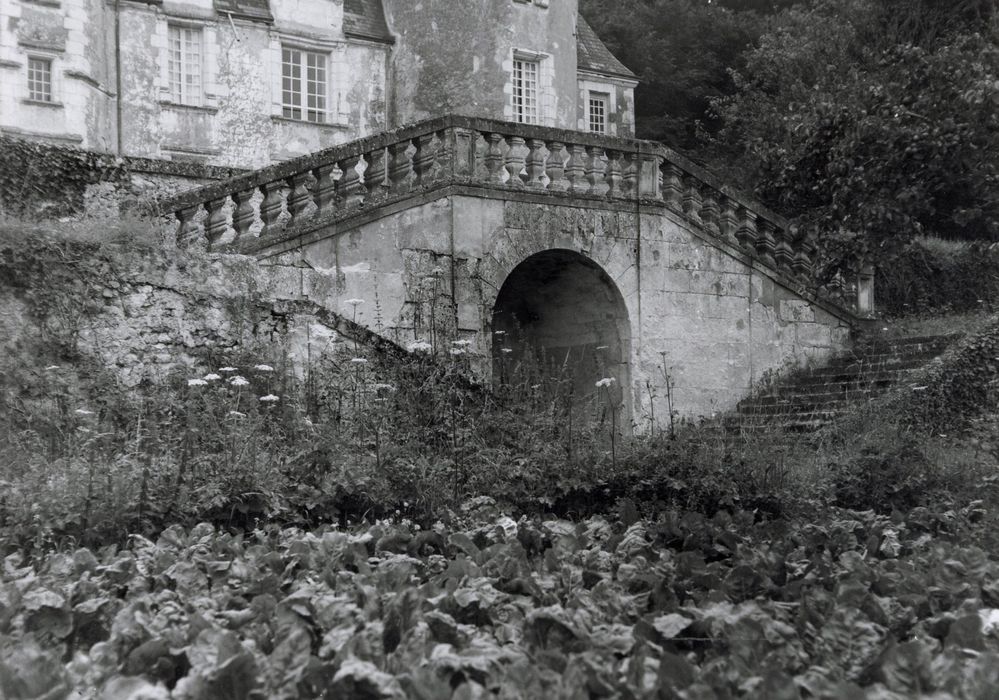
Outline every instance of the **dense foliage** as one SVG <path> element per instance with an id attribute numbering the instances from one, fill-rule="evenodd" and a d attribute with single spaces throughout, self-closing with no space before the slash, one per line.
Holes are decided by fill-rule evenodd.
<path id="1" fill-rule="evenodd" d="M 912 237 L 921 233 L 951 238 L 995 240 L 999 235 L 999 18 L 994 0 L 812 0 L 797 2 L 696 2 L 692 0 L 626 0 L 606 9 L 603 3 L 581 3 L 582 10 L 613 49 L 644 81 L 636 93 L 638 134 L 684 148 L 746 190 L 751 190 L 818 240 L 828 265 L 824 277 L 863 258 L 886 262 Z"/>
<path id="2" fill-rule="evenodd" d="M 0 691 L 8 700 L 62 700 L 66 698 L 244 700 L 251 698 L 534 698 L 547 697 L 704 698 L 896 697 L 993 698 L 999 683 L 999 565 L 984 502 L 944 511 L 922 508 L 891 518 L 869 512 L 835 511 L 813 515 L 811 522 L 756 521 L 750 511 L 721 512 L 711 519 L 692 512 L 666 511 L 653 520 L 591 518 L 579 522 L 508 517 L 488 499 L 475 499 L 452 522 L 424 530 L 398 518 L 351 530 L 262 529 L 236 536 L 206 525 L 169 528 L 156 541 L 134 536 L 127 548 L 60 552 L 29 564 L 16 555 L 6 558 L 0 577 Z"/>

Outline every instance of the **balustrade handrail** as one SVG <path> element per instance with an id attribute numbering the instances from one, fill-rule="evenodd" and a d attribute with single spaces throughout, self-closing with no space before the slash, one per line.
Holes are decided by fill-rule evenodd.
<path id="1" fill-rule="evenodd" d="M 269 241 L 288 224 L 299 233 L 316 222 L 451 183 L 546 194 L 657 204 L 682 216 L 707 233 L 804 288 L 812 288 L 814 242 L 792 229 L 785 219 L 670 148 L 656 142 L 468 116 L 450 115 L 434 118 L 328 148 L 160 200 L 155 209 L 162 215 L 174 215 L 179 222 L 178 239 L 183 242 L 202 235 L 210 246 L 256 234 Z M 846 306 L 844 283 L 827 286 L 823 293 Z"/>
<path id="2" fill-rule="evenodd" d="M 425 120 L 286 160 L 279 163 L 157 200 L 157 212 L 165 215 L 184 208 L 308 171 L 320 165 L 331 163 L 449 128 L 464 128 L 481 132 L 512 133 L 522 137 L 599 147 L 631 153 L 662 157 L 735 201 L 782 226 L 787 226 L 786 220 L 753 198 L 723 182 L 708 170 L 659 142 L 551 127 L 452 114 Z"/>

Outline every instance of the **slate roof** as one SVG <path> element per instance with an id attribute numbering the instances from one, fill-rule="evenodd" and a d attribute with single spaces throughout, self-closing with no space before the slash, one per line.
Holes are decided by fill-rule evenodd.
<path id="1" fill-rule="evenodd" d="M 583 17 L 579 14 L 577 22 L 577 69 L 637 80 L 636 75 L 620 62 L 606 47 Z"/>
<path id="2" fill-rule="evenodd" d="M 381 0 L 344 0 L 344 32 L 346 36 L 350 36 L 388 43 L 394 43 L 394 37 L 389 33 Z"/>
<path id="3" fill-rule="evenodd" d="M 272 23 L 274 19 L 269 8 L 268 0 L 213 0 L 214 8 L 220 15 L 229 15 L 233 17 Z"/>

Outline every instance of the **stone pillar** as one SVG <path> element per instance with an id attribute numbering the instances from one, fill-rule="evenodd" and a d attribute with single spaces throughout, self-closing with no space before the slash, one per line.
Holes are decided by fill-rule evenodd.
<path id="1" fill-rule="evenodd" d="M 875 304 L 874 287 L 875 269 L 873 265 L 865 264 L 861 268 L 858 274 L 857 295 L 857 314 L 862 317 L 867 318 L 873 318 L 875 315 Z"/>

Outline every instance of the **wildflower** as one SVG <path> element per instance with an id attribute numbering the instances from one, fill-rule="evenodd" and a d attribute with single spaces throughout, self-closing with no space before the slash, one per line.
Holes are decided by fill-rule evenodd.
<path id="1" fill-rule="evenodd" d="M 221 375 L 214 373 L 209 373 L 202 378 L 206 381 L 216 381 L 221 379 Z"/>
<path id="2" fill-rule="evenodd" d="M 461 348 L 453 348 L 450 350 L 450 354 L 454 356 L 459 356 L 465 354 L 465 350 Z"/>
<path id="3" fill-rule="evenodd" d="M 923 391 L 927 389 L 929 387 L 925 386 L 913 386 L 912 389 L 914 391 Z"/>
<path id="4" fill-rule="evenodd" d="M 498 331 L 494 331 L 494 335 L 501 336 L 506 334 L 506 331 L 500 330 L 496 330 Z"/>
<path id="5" fill-rule="evenodd" d="M 421 340 L 410 343 L 407 347 L 408 352 L 429 352 L 433 349 L 429 342 Z"/>
<path id="6" fill-rule="evenodd" d="M 471 345 L 471 341 L 466 339 L 461 339 L 463 340 L 458 340 L 452 341 L 452 345 L 460 347 L 467 347 Z"/>
<path id="7" fill-rule="evenodd" d="M 246 417 L 246 414 L 235 410 L 230 410 L 228 413 L 229 416 L 238 417 Z"/>
<path id="8" fill-rule="evenodd" d="M 239 387 L 248 385 L 250 383 L 243 377 L 238 375 L 229 379 L 228 381 L 230 385 Z"/>
<path id="9" fill-rule="evenodd" d="M 502 347 L 501 352 L 506 353 L 511 353 L 514 351 L 510 348 L 503 348 Z"/>
<path id="10" fill-rule="evenodd" d="M 355 357 L 350 360 L 351 363 L 360 365 L 369 363 L 368 362 L 368 360 L 364 358 Z"/>
<path id="11" fill-rule="evenodd" d="M 93 415 L 93 411 L 92 411 L 85 409 L 79 408 L 81 409 L 76 409 L 74 412 L 79 415 Z"/>
<path id="12" fill-rule="evenodd" d="M 226 367 L 221 368 L 217 371 L 221 372 L 226 373 L 236 372 L 238 368 L 228 366 Z"/>
<path id="13" fill-rule="evenodd" d="M 273 372 L 273 367 L 269 365 L 263 364 L 259 364 L 254 366 L 254 370 L 265 372 Z"/>
<path id="14" fill-rule="evenodd" d="M 536 390 L 540 388 L 541 386 L 541 384 L 534 384 L 529 387 L 533 390 Z"/>
<path id="15" fill-rule="evenodd" d="M 355 298 L 344 300 L 344 304 L 354 306 L 355 310 L 358 305 L 365 303 L 363 299 Z"/>
<path id="16" fill-rule="evenodd" d="M 611 377 L 606 377 L 599 380 L 594 385 L 599 388 L 609 388 L 615 381 L 615 379 Z"/>
<path id="17" fill-rule="evenodd" d="M 269 394 L 259 398 L 259 401 L 272 403 L 279 401 L 279 397 L 273 394 Z"/>
<path id="18" fill-rule="evenodd" d="M 371 387 L 376 391 L 383 391 L 395 392 L 396 388 L 394 385 L 385 383 L 376 383 Z"/>
<path id="19" fill-rule="evenodd" d="M 207 385 L 207 381 L 203 379 L 199 378 L 194 378 L 192 379 L 188 379 L 187 382 L 188 386 L 203 386 Z"/>
<path id="20" fill-rule="evenodd" d="M 61 368 L 57 365 L 51 365 L 45 368 L 46 371 L 57 370 Z"/>

